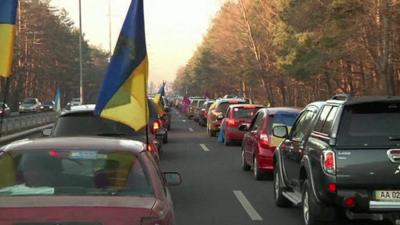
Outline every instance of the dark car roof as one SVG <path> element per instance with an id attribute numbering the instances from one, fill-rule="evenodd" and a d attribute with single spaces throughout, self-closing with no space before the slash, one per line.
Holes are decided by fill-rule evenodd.
<path id="1" fill-rule="evenodd" d="M 363 96 L 361 97 L 354 97 L 344 103 L 346 105 L 350 105 L 366 103 L 383 102 L 400 102 L 400 96 Z"/>
<path id="2" fill-rule="evenodd" d="M 55 137 L 52 138 L 26 139 L 14 142 L 5 146 L 0 149 L 2 151 L 8 151 L 29 150 L 36 151 L 34 150 L 55 149 L 59 150 L 86 149 L 93 149 L 114 151 L 118 150 L 125 151 L 129 151 L 133 153 L 137 154 L 145 150 L 143 142 L 130 140 L 114 138 L 94 137 Z"/>

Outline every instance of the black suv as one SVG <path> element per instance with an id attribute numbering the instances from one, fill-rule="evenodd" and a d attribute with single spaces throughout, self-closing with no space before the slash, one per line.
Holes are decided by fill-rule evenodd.
<path id="1" fill-rule="evenodd" d="M 338 95 L 325 102 L 317 102 L 309 104 L 300 115 L 289 133 L 287 126 L 275 126 L 272 134 L 285 139 L 275 151 L 274 160 L 275 165 L 274 180 L 274 193 L 276 205 L 281 207 L 293 205 L 302 206 L 305 225 L 324 224 L 328 221 L 334 221 L 339 210 L 344 213 L 348 219 L 363 219 L 380 220 L 389 219 L 396 224 L 400 224 L 400 97 L 353 97 L 346 95 Z"/>

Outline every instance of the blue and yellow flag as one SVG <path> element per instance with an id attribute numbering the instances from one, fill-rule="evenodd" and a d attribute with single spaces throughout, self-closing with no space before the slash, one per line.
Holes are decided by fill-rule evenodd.
<path id="1" fill-rule="evenodd" d="M 132 0 L 127 16 L 124 23 L 113 55 L 106 74 L 101 91 L 96 104 L 96 114 L 104 118 L 123 123 L 131 127 L 137 131 L 146 126 L 148 119 L 147 91 L 148 63 L 145 36 L 143 4 L 143 0 Z"/>
<path id="2" fill-rule="evenodd" d="M 0 76 L 5 77 L 9 77 L 11 74 L 13 56 L 13 52 L 15 39 L 15 35 L 16 27 L 15 29 L 18 0 L 0 0 Z"/>
<path id="3" fill-rule="evenodd" d="M 158 92 L 155 96 L 154 95 L 153 101 L 157 106 L 160 113 L 164 112 L 164 105 L 162 99 L 163 96 L 165 96 L 165 83 L 164 81 Z"/>

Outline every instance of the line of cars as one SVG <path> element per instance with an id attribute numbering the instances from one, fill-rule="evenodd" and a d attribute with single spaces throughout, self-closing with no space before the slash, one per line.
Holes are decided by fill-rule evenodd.
<path id="1" fill-rule="evenodd" d="M 231 99 L 218 99 L 208 108 L 206 124 L 209 136 L 219 135 L 219 140 L 227 145 L 241 143 L 241 168 L 246 171 L 252 170 L 256 180 L 267 178 L 273 180 L 273 193 L 275 204 L 279 207 L 296 206 L 302 208 L 304 225 L 338 224 L 344 214 L 347 219 L 356 220 L 390 221 L 394 224 L 400 224 L 400 97 L 393 96 L 385 97 L 353 97 L 349 95 L 336 95 L 330 100 L 311 103 L 303 109 L 282 107 L 265 108 L 259 105 L 247 104 L 239 100 L 240 104 Z"/>
<path id="2" fill-rule="evenodd" d="M 171 225 L 175 224 L 173 205 L 168 187 L 181 184 L 181 174 L 174 172 L 161 172 L 158 165 L 160 159 L 161 147 L 164 137 L 159 138 L 159 130 L 168 128 L 171 117 L 167 115 L 160 115 L 153 102 L 149 98 L 149 113 L 150 117 L 148 125 L 138 132 L 123 124 L 95 116 L 94 111 L 96 105 L 80 105 L 72 106 L 61 113 L 52 129 L 43 130 L 44 138 L 21 140 L 0 148 L 0 168 L 2 172 L 0 179 L 0 206 L 2 213 L 0 217 L 0 224 L 4 225 L 27 224 L 41 224 L 128 225 Z"/>

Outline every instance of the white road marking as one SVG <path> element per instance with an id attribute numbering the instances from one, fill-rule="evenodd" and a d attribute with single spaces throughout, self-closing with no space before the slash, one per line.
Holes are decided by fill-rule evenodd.
<path id="1" fill-rule="evenodd" d="M 194 129 L 193 128 L 189 128 L 190 133 L 191 132 L 194 132 Z"/>
<path id="2" fill-rule="evenodd" d="M 200 144 L 200 147 L 204 150 L 202 151 L 209 152 L 210 151 L 205 144 Z"/>
<path id="3" fill-rule="evenodd" d="M 251 219 L 254 221 L 260 221 L 264 220 L 262 218 L 251 204 L 245 196 L 242 191 L 238 190 L 233 191 L 234 194 Z"/>

